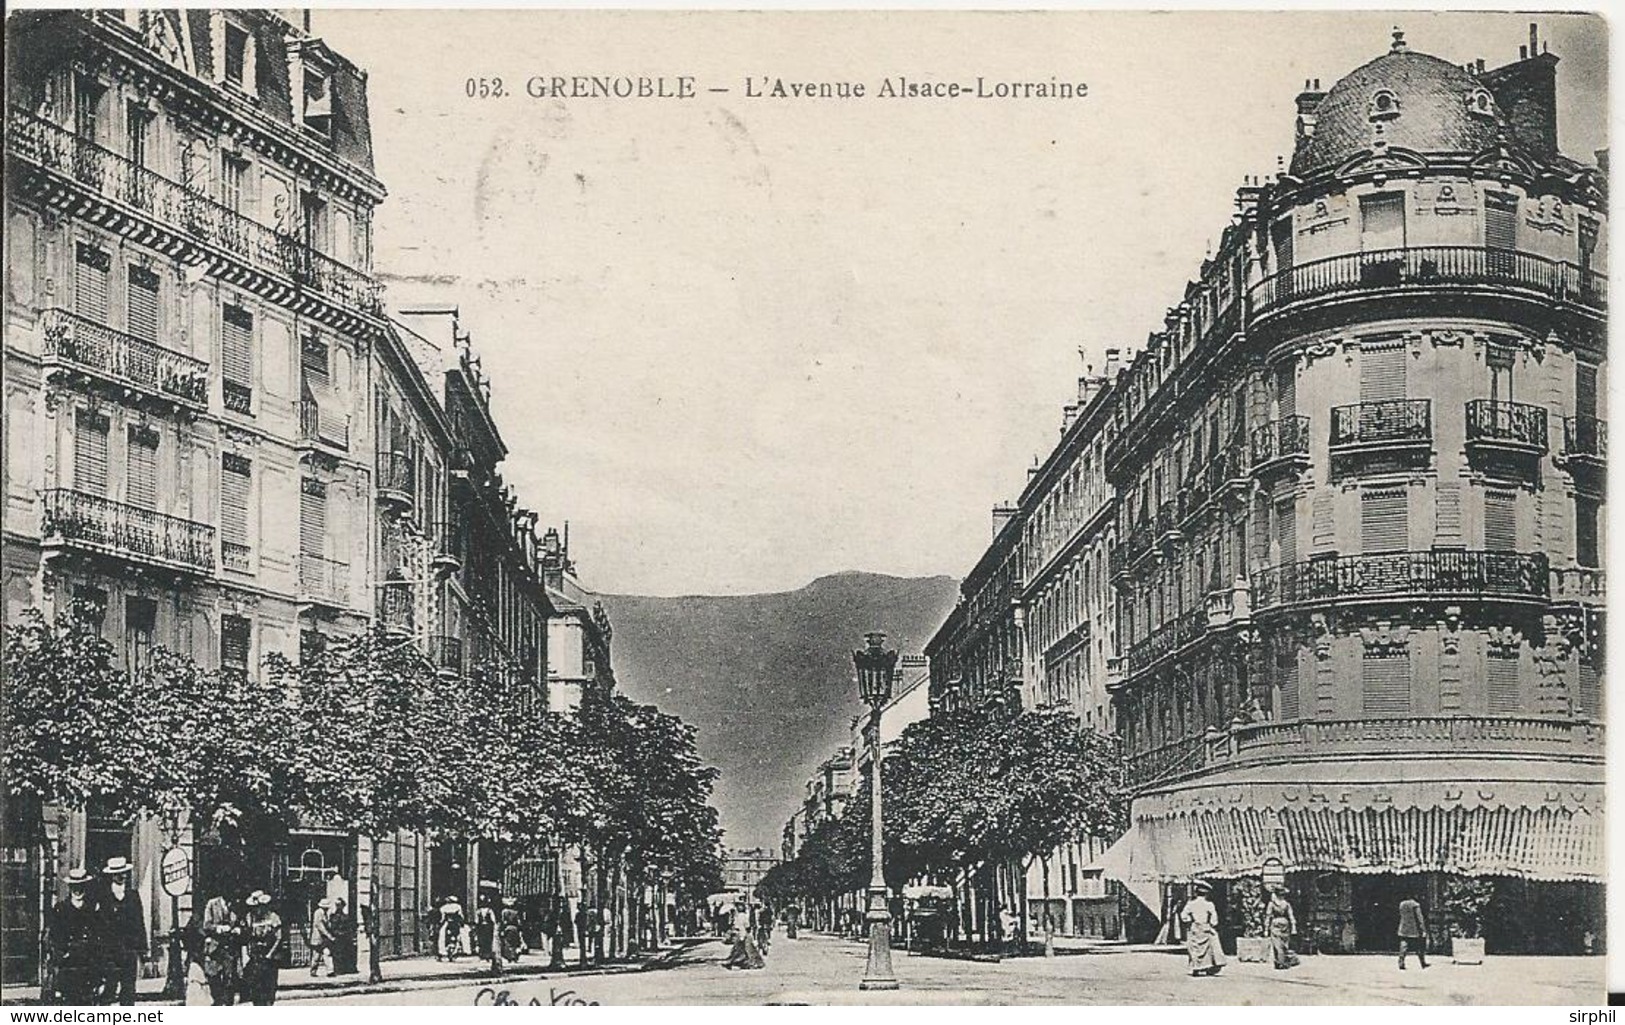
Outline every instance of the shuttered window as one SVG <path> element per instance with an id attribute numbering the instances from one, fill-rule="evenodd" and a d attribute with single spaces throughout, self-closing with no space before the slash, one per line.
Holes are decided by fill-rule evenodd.
<path id="1" fill-rule="evenodd" d="M 152 510 L 157 509 L 157 455 L 159 439 L 157 433 L 151 429 L 133 426 L 128 430 L 126 497 L 128 503 L 143 509 Z"/>
<path id="2" fill-rule="evenodd" d="M 129 334 L 147 341 L 157 343 L 158 339 L 159 280 L 156 274 L 145 268 L 131 266 L 128 272 L 127 307 L 127 329 Z"/>
<path id="3" fill-rule="evenodd" d="M 1402 345 L 1368 346 L 1362 347 L 1360 363 L 1361 368 L 1360 395 L 1362 404 L 1395 400 L 1405 398 L 1407 390 L 1407 353 Z"/>
<path id="4" fill-rule="evenodd" d="M 1294 263 L 1293 236 L 1293 224 L 1290 216 L 1277 221 L 1272 225 L 1271 232 L 1275 252 L 1277 273 L 1289 271 Z"/>
<path id="5" fill-rule="evenodd" d="M 107 324 L 108 308 L 109 274 L 112 260 L 107 252 L 79 242 L 76 249 L 75 282 L 75 313 L 100 323 Z"/>
<path id="6" fill-rule="evenodd" d="M 1299 673 L 1296 647 L 1290 643 L 1284 643 L 1277 649 L 1277 666 L 1280 685 L 1280 699 L 1279 718 L 1288 721 L 1298 719 L 1300 715 Z"/>
<path id="7" fill-rule="evenodd" d="M 1517 201 L 1515 196 L 1503 193 L 1486 192 L 1485 245 L 1490 248 L 1512 249 L 1516 246 Z"/>
<path id="8" fill-rule="evenodd" d="M 1409 714 L 1411 707 L 1411 666 L 1407 653 L 1378 656 L 1367 653 L 1362 662 L 1362 712 L 1369 717 L 1402 716 Z"/>
<path id="9" fill-rule="evenodd" d="M 247 163 L 231 154 L 221 154 L 221 177 L 220 198 L 222 205 L 234 212 L 244 213 L 244 184 L 246 175 Z"/>
<path id="10" fill-rule="evenodd" d="M 157 604 L 152 599 L 129 595 L 126 599 L 125 612 L 125 666 L 132 676 L 139 676 L 150 664 L 150 657 L 155 637 Z"/>
<path id="11" fill-rule="evenodd" d="M 1590 568 L 1600 568 L 1599 522 L 1600 514 L 1600 502 L 1595 498 L 1579 494 L 1575 500 L 1576 526 L 1576 561 L 1579 566 Z"/>
<path id="12" fill-rule="evenodd" d="M 1575 411 L 1578 417 L 1593 417 L 1597 416 L 1598 371 L 1596 366 L 1583 363 L 1576 363 Z"/>
<path id="13" fill-rule="evenodd" d="M 250 646 L 250 623 L 246 618 L 232 615 L 224 615 L 221 620 L 220 661 L 222 672 L 226 675 L 239 678 L 246 677 L 249 664 Z"/>
<path id="14" fill-rule="evenodd" d="M 302 554 L 322 557 L 326 549 L 325 543 L 327 528 L 327 498 L 325 485 L 316 479 L 304 478 L 301 487 L 300 526 L 300 550 Z"/>
<path id="15" fill-rule="evenodd" d="M 313 332 L 304 336 L 301 341 L 301 366 L 306 387 L 313 386 L 327 387 L 330 381 L 329 358 L 329 348 L 325 340 Z"/>
<path id="16" fill-rule="evenodd" d="M 1275 517 L 1277 534 L 1280 548 L 1280 564 L 1288 564 L 1298 561 L 1298 552 L 1295 501 L 1289 498 L 1277 502 L 1275 506 Z"/>
<path id="17" fill-rule="evenodd" d="M 1511 715 L 1520 712 L 1519 677 L 1519 659 L 1492 655 L 1486 659 L 1487 711 L 1493 715 Z"/>
<path id="18" fill-rule="evenodd" d="M 1488 489 L 1485 493 L 1484 548 L 1490 551 L 1517 551 L 1517 538 L 1516 497 L 1514 492 Z"/>
<path id="19" fill-rule="evenodd" d="M 1361 553 L 1377 553 L 1403 551 L 1409 548 L 1408 525 L 1408 492 L 1403 489 L 1365 491 L 1361 494 Z"/>
<path id="20" fill-rule="evenodd" d="M 221 493 L 221 537 L 227 545 L 237 545 L 246 548 L 250 545 L 248 528 L 251 475 L 251 464 L 248 459 L 233 453 L 222 453 Z"/>
<path id="21" fill-rule="evenodd" d="M 1391 192 L 1362 197 L 1360 205 L 1361 213 L 1362 251 L 1368 251 L 1400 248 L 1405 245 L 1405 218 L 1404 199 L 1402 193 Z"/>
<path id="22" fill-rule="evenodd" d="M 105 496 L 107 492 L 108 442 L 109 422 L 105 416 L 81 410 L 76 417 L 74 440 L 74 486 L 76 490 L 91 494 Z"/>
<path id="23" fill-rule="evenodd" d="M 1603 709 L 1603 691 L 1600 685 L 1600 679 L 1596 666 L 1588 661 L 1580 661 L 1579 666 L 1578 690 L 1575 699 L 1575 713 L 1594 719 L 1602 719 Z"/>
<path id="24" fill-rule="evenodd" d="M 245 309 L 227 304 L 223 309 L 222 348 L 222 371 L 226 381 L 247 388 L 253 385 L 253 315 Z"/>
<path id="25" fill-rule="evenodd" d="M 1278 416 L 1284 420 L 1296 415 L 1296 397 L 1295 392 L 1296 368 L 1291 362 L 1277 367 L 1276 376 L 1276 394 L 1278 409 Z"/>

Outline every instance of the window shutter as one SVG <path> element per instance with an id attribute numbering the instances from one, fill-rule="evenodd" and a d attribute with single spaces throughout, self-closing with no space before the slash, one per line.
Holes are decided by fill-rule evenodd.
<path id="1" fill-rule="evenodd" d="M 1485 495 L 1484 545 L 1487 551 L 1517 551 L 1516 499 L 1513 492 L 1486 490 Z"/>
<path id="2" fill-rule="evenodd" d="M 1362 660 L 1362 713 L 1369 717 L 1402 716 L 1409 714 L 1411 707 L 1411 667 L 1408 655 L 1403 653 L 1396 656 L 1375 657 L 1369 654 Z"/>
<path id="3" fill-rule="evenodd" d="M 1516 244 L 1517 202 L 1516 197 L 1502 193 L 1488 192 L 1486 196 L 1485 245 L 1490 248 L 1513 249 Z"/>
<path id="4" fill-rule="evenodd" d="M 133 427 L 128 430 L 126 502 L 143 509 L 152 510 L 157 509 L 157 460 L 158 434 L 150 429 Z"/>
<path id="5" fill-rule="evenodd" d="M 232 453 L 222 453 L 221 498 L 222 514 L 221 533 L 224 543 L 249 547 L 248 521 L 251 475 L 251 465 L 248 459 Z"/>
<path id="6" fill-rule="evenodd" d="M 77 254 L 75 278 L 75 313 L 105 325 L 108 318 L 108 280 L 111 262 L 110 256 L 102 250 L 80 243 L 77 247 Z"/>
<path id="7" fill-rule="evenodd" d="M 1602 702 L 1603 694 L 1597 669 L 1594 664 L 1582 660 L 1579 664 L 1579 678 L 1575 712 L 1593 719 L 1601 719 L 1603 711 Z"/>
<path id="8" fill-rule="evenodd" d="M 105 497 L 107 490 L 108 442 L 109 423 L 106 418 L 93 413 L 81 411 L 76 418 L 74 458 L 74 486 L 77 491 Z"/>
<path id="9" fill-rule="evenodd" d="M 1279 418 L 1288 419 L 1296 415 L 1296 397 L 1295 393 L 1296 367 L 1291 362 L 1278 367 L 1276 375 L 1276 392 Z"/>
<path id="10" fill-rule="evenodd" d="M 248 620 L 242 617 L 226 615 L 221 618 L 221 662 L 222 668 L 246 671 L 249 663 L 250 627 Z"/>
<path id="11" fill-rule="evenodd" d="M 305 477 L 302 481 L 300 516 L 300 550 L 302 554 L 322 557 L 326 549 L 325 542 L 327 530 L 326 519 L 326 487 L 319 481 Z"/>
<path id="12" fill-rule="evenodd" d="M 226 305 L 223 310 L 222 372 L 226 381 L 244 387 L 251 387 L 253 376 L 253 356 L 252 349 L 253 315 L 241 307 Z"/>
<path id="13" fill-rule="evenodd" d="M 1293 235 L 1293 219 L 1289 216 L 1273 223 L 1271 231 L 1276 257 L 1276 272 L 1281 273 L 1290 270 L 1294 264 Z"/>
<path id="14" fill-rule="evenodd" d="M 1510 715 L 1520 712 L 1519 677 L 1519 661 L 1515 658 L 1491 656 L 1486 659 L 1486 677 L 1488 698 L 1487 711 L 1493 715 Z"/>
<path id="15" fill-rule="evenodd" d="M 1297 720 L 1300 716 L 1299 672 L 1295 646 L 1290 643 L 1283 643 L 1277 652 L 1278 678 L 1280 682 L 1280 705 L 1278 718 L 1285 721 Z"/>
<path id="16" fill-rule="evenodd" d="M 329 349 L 327 343 L 318 335 L 313 332 L 304 336 L 301 341 L 301 364 L 305 385 L 315 384 L 325 388 L 329 383 Z"/>
<path id="17" fill-rule="evenodd" d="M 1404 399 L 1407 391 L 1407 353 L 1402 344 L 1380 347 L 1363 346 L 1361 353 L 1361 403 L 1369 403 Z"/>
<path id="18" fill-rule="evenodd" d="M 1576 363 L 1576 388 L 1575 411 L 1577 416 L 1594 418 L 1597 414 L 1598 370 L 1596 366 L 1583 363 Z"/>
<path id="19" fill-rule="evenodd" d="M 1596 499 L 1585 496 L 1577 496 L 1575 500 L 1576 526 L 1576 562 L 1581 566 L 1591 568 L 1600 567 L 1599 524 L 1599 504 Z"/>
<path id="20" fill-rule="evenodd" d="M 128 333 L 138 338 L 157 343 L 158 339 L 159 280 L 157 275 L 148 269 L 131 266 L 128 271 L 127 320 Z"/>
<path id="21" fill-rule="evenodd" d="M 1280 548 L 1280 561 L 1282 565 L 1294 563 L 1298 558 L 1298 549 L 1296 533 L 1296 518 L 1295 501 L 1289 498 L 1277 502 L 1275 506 L 1276 529 Z"/>
<path id="22" fill-rule="evenodd" d="M 1361 553 L 1376 553 L 1405 551 L 1409 548 L 1408 525 L 1408 493 L 1404 490 L 1364 491 L 1361 504 Z"/>

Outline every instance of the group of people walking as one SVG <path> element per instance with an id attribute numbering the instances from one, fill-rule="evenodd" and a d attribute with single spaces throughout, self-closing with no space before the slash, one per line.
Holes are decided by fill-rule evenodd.
<path id="1" fill-rule="evenodd" d="M 150 954 L 145 916 L 139 896 L 130 889 L 131 867 L 126 857 L 110 858 L 96 878 L 82 867 L 72 869 L 65 877 L 68 895 L 54 906 L 48 932 L 48 996 L 65 1005 L 117 1004 L 134 1005 L 139 964 Z"/>
<path id="2" fill-rule="evenodd" d="M 281 916 L 271 907 L 272 897 L 263 890 L 254 890 L 237 906 L 219 894 L 209 899 L 200 916 L 195 913 L 183 937 L 188 951 L 188 1004 L 203 1002 L 193 997 L 194 990 L 205 990 L 208 1002 L 216 1006 L 238 1004 L 274 1005 L 278 989 L 280 965 L 284 951 L 284 931 Z"/>
<path id="3" fill-rule="evenodd" d="M 794 905 L 789 905 L 777 912 L 769 905 L 747 905 L 741 900 L 729 914 L 725 938 L 731 948 L 722 965 L 730 969 L 759 969 L 764 967 L 776 922 L 780 920 L 784 921 L 787 939 L 793 940 L 798 938 L 801 916 L 800 909 Z"/>

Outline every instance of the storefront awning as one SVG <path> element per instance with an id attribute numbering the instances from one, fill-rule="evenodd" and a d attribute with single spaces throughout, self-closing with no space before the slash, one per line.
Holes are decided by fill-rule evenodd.
<path id="1" fill-rule="evenodd" d="M 1146 848 L 1144 835 L 1135 827 L 1131 827 L 1128 831 L 1083 870 L 1099 870 L 1104 878 L 1118 881 L 1149 910 L 1156 914 L 1160 905 L 1159 878 L 1150 848 Z"/>

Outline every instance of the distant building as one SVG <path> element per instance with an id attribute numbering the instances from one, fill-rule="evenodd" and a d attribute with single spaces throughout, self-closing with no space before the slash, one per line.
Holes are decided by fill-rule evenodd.
<path id="1" fill-rule="evenodd" d="M 756 886 L 770 869 L 780 862 L 780 858 L 767 848 L 748 848 L 744 849 L 730 849 L 725 853 L 723 869 L 724 884 L 726 889 L 741 891 L 747 900 L 753 900 Z"/>

